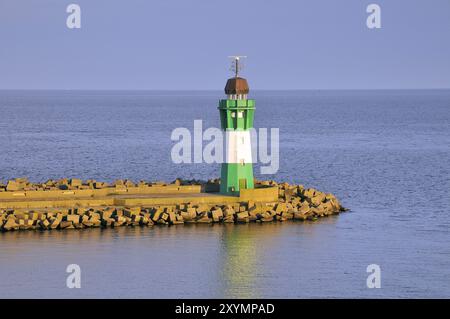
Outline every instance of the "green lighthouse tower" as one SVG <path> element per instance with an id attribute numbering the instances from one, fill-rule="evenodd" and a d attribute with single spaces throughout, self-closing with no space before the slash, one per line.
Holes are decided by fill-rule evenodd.
<path id="1" fill-rule="evenodd" d="M 232 56 L 233 60 L 232 68 L 235 74 L 233 78 L 228 79 L 225 88 L 225 92 L 227 99 L 220 100 L 218 109 L 220 113 L 221 127 L 225 132 L 226 142 L 226 149 L 225 160 L 221 168 L 221 177 L 220 192 L 226 194 L 238 194 L 240 190 L 254 188 L 254 182 L 252 160 L 252 153 L 250 129 L 253 128 L 253 124 L 255 107 L 255 101 L 247 98 L 249 91 L 249 87 L 246 79 L 239 77 L 240 65 L 240 59 L 244 56 Z"/>

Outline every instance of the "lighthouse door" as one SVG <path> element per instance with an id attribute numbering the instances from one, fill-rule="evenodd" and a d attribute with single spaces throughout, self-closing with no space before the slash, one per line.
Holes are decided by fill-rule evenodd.
<path id="1" fill-rule="evenodd" d="M 242 189 L 246 189 L 247 187 L 247 180 L 245 179 L 239 179 L 239 188 Z"/>

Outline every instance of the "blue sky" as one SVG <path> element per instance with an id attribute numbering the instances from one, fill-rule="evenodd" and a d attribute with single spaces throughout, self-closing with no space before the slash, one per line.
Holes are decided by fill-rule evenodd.
<path id="1" fill-rule="evenodd" d="M 450 88 L 450 0 L 371 0 L 258 0 L 223 1 L 209 0 L 0 0 L 0 89 L 223 89 L 226 78 L 230 76 L 228 55 L 241 54 L 248 56 L 244 73 L 253 89 L 359 89 Z M 79 4 L 82 11 L 82 29 L 71 30 L 66 27 L 66 7 L 71 3 Z M 375 2 L 381 6 L 382 29 L 371 29 L 366 28 L 366 6 Z"/>

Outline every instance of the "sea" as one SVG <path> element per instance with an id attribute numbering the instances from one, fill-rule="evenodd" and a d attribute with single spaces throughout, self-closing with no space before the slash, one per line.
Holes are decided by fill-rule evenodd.
<path id="1" fill-rule="evenodd" d="M 168 227 L 130 228 L 10 232 L 0 233 L 0 298 L 425 298 L 450 298 L 450 90 L 361 90 L 254 91 L 250 95 L 256 100 L 255 128 L 279 128 L 279 170 L 273 174 L 261 174 L 262 163 L 254 165 L 255 176 L 259 179 L 299 184 L 335 194 L 349 211 L 336 216 L 308 222 L 276 222 L 268 224 L 222 225 L 180 225 Z M 222 91 L 0 91 L 0 181 L 25 176 L 34 182 L 73 177 L 111 182 L 117 179 L 172 181 L 177 178 L 206 180 L 220 176 L 220 163 L 173 163 L 171 152 L 175 142 L 171 137 L 176 128 L 194 129 L 194 120 L 202 120 L 203 129 L 219 126 L 218 100 L 224 98 Z M 68 288 L 68 266 L 74 264 L 80 267 L 80 288 Z M 375 274 L 378 281 L 375 288 L 372 280 Z"/>

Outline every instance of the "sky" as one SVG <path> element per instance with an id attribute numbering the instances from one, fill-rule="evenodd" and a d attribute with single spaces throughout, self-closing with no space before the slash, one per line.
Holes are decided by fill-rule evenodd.
<path id="1" fill-rule="evenodd" d="M 227 78 L 231 76 L 228 55 L 248 55 L 241 75 L 247 78 L 252 89 L 391 89 L 450 88 L 450 0 L 226 0 L 0 0 L 0 89 L 23 89 L 192 90 L 222 90 Z M 367 5 L 377 3 L 381 9 L 381 29 L 369 29 L 366 24 Z M 69 29 L 66 24 L 67 15 L 66 8 L 73 2 L 81 7 L 81 29 Z"/>

